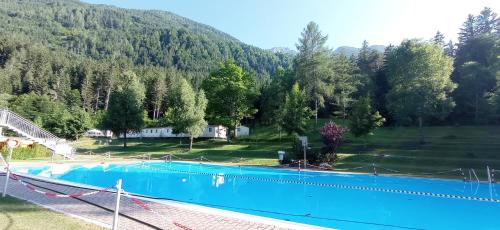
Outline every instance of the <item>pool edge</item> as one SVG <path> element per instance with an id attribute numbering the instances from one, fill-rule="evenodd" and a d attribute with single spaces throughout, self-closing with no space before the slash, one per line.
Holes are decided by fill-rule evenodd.
<path id="1" fill-rule="evenodd" d="M 138 198 L 152 202 L 176 207 L 186 209 L 191 211 L 195 211 L 209 214 L 213 214 L 226 217 L 233 218 L 245 221 L 249 221 L 283 228 L 300 229 L 323 230 L 331 230 L 336 228 L 331 228 L 312 225 L 266 217 L 248 214 L 232 211 L 210 207 L 184 202 L 151 198 L 139 195 Z M 95 186 L 73 182 L 40 176 L 37 176 L 29 174 L 16 172 L 16 174 L 25 177 L 59 184 L 64 185 L 82 187 L 80 188 L 96 189 L 98 190 L 103 188 Z M 134 196 L 136 194 L 130 194 Z"/>

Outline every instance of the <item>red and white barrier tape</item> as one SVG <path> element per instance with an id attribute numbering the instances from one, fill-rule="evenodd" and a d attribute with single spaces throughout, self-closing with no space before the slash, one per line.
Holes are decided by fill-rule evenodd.
<path id="1" fill-rule="evenodd" d="M 49 197 L 68 198 L 73 198 L 87 196 L 96 194 L 102 192 L 106 192 L 111 191 L 112 187 L 85 193 L 63 194 L 59 194 L 46 192 L 38 189 L 34 186 L 25 182 L 19 177 L 10 170 L 10 179 L 18 182 L 30 190 Z M 132 200 L 136 204 L 146 210 L 173 224 L 177 227 L 184 230 L 193 230 L 186 226 L 172 220 L 164 216 L 148 206 L 143 202 L 124 191 L 123 192 L 124 196 Z"/>
<path id="2" fill-rule="evenodd" d="M 10 178 L 13 180 L 18 182 L 30 190 L 49 197 L 70 198 L 80 197 L 92 195 L 103 192 L 107 192 L 111 190 L 113 187 L 111 187 L 99 190 L 84 193 L 64 194 L 51 193 L 40 190 L 33 186 L 27 183 L 22 180 L 16 175 L 11 171 Z"/>
<path id="3" fill-rule="evenodd" d="M 156 215 L 162 219 L 164 219 L 168 222 L 172 223 L 173 224 L 179 228 L 185 230 L 192 230 L 192 229 L 186 226 L 174 221 L 169 218 L 166 217 L 148 206 L 145 203 L 138 199 L 133 197 L 133 196 L 128 193 L 124 191 L 123 190 L 123 195 L 128 198 L 133 202 L 144 209 L 145 210 L 150 212 Z"/>

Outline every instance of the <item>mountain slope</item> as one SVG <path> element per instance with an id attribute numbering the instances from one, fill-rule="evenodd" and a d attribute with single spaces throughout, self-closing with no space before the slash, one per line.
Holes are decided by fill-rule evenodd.
<path id="1" fill-rule="evenodd" d="M 270 51 L 276 54 L 276 53 L 287 54 L 294 56 L 298 54 L 298 51 L 290 49 L 291 48 L 285 47 L 274 47 L 268 50 Z"/>
<path id="2" fill-rule="evenodd" d="M 333 51 L 333 53 L 338 54 L 342 54 L 348 57 L 353 56 L 357 56 L 359 52 L 360 48 L 353 47 L 347 46 L 340 46 Z M 383 53 L 385 49 L 385 46 L 381 45 L 370 45 L 369 48 L 378 52 Z"/>
<path id="3" fill-rule="evenodd" d="M 260 75 L 272 75 L 278 66 L 288 67 L 292 57 L 285 55 L 280 55 L 245 44 L 227 34 L 208 26 L 168 12 L 160 11 L 148 11 L 124 9 L 110 6 L 88 4 L 72 0 L 38 0 L 32 1 L 0 0 L 0 33 L 44 44 L 52 49 L 68 51 L 95 59 L 120 58 L 128 59 L 137 65 L 153 65 L 167 67 L 172 67 L 189 72 L 206 74 L 220 62 L 227 59 L 233 59 L 247 70 Z"/>

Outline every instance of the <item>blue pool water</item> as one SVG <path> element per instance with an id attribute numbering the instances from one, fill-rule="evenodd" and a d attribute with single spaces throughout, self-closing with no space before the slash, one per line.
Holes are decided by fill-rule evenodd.
<path id="1" fill-rule="evenodd" d="M 406 177 L 310 172 L 253 167 L 223 166 L 193 163 L 174 162 L 170 163 L 155 162 L 151 163 L 117 164 L 104 164 L 43 167 L 16 167 L 14 171 L 102 187 L 113 185 L 117 179 L 123 179 L 123 187 L 128 192 L 160 198 L 170 199 L 244 213 L 339 229 L 500 229 L 500 185 L 456 180 L 425 179 Z"/>

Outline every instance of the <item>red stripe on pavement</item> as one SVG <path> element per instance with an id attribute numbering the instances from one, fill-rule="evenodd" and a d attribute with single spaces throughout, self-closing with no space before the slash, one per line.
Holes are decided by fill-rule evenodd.
<path id="1" fill-rule="evenodd" d="M 132 198 L 131 196 L 131 200 L 135 203 L 147 210 L 150 211 L 152 211 L 148 206 L 139 200 L 135 198 Z"/>
<path id="2" fill-rule="evenodd" d="M 184 230 L 192 230 L 192 229 L 179 223 L 175 222 L 173 224 L 178 227 Z"/>
<path id="3" fill-rule="evenodd" d="M 16 181 L 19 180 L 19 176 L 18 178 L 15 174 L 12 173 L 12 170 L 10 175 L 11 179 L 16 180 Z"/>
<path id="4" fill-rule="evenodd" d="M 26 185 L 27 188 L 33 191 L 35 191 L 35 188 L 34 187 L 30 185 Z"/>

